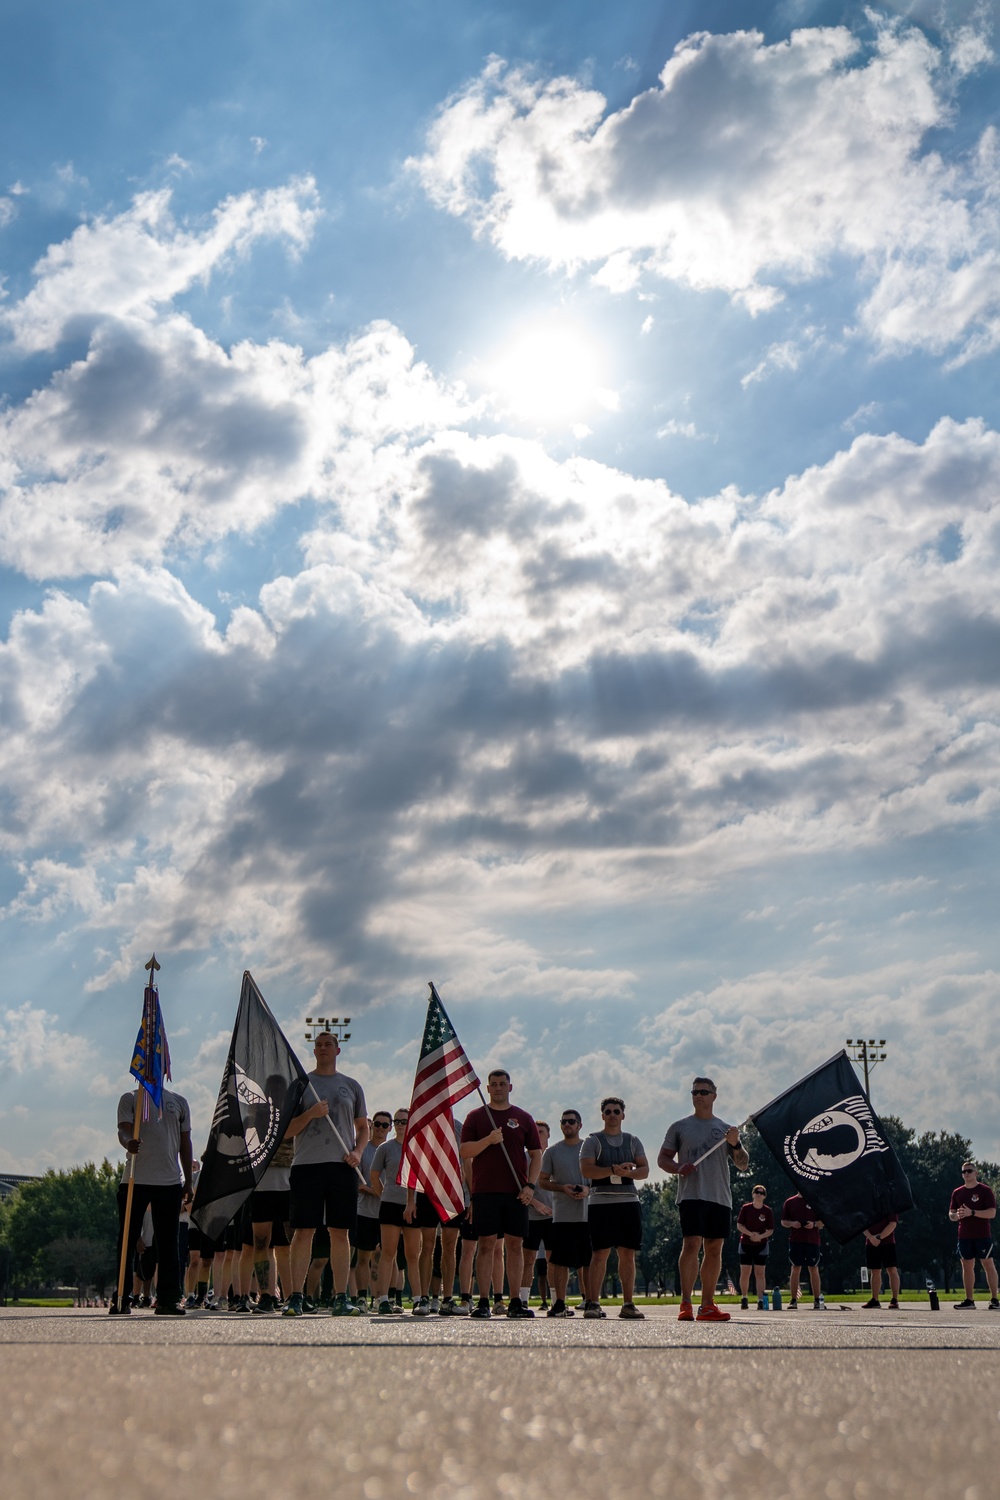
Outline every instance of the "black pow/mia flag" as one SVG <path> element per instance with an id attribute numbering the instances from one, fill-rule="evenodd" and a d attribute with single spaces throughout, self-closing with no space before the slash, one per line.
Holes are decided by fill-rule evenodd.
<path id="1" fill-rule="evenodd" d="M 882 1123 L 874 1113 L 845 1051 L 841 1052 L 750 1117 L 782 1169 L 838 1242 L 844 1245 L 878 1219 L 895 1215 L 914 1207 L 909 1183 L 887 1138 Z"/>
<path id="2" fill-rule="evenodd" d="M 216 1240 L 255 1188 L 280 1143 L 290 1120 L 297 1114 L 309 1080 L 248 971 L 244 972 L 238 1012 L 209 1137 L 190 1216 L 198 1228 L 208 1239 Z"/>

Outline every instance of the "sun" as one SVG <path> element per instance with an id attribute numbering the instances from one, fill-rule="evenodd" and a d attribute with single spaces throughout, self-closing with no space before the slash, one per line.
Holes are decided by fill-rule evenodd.
<path id="1" fill-rule="evenodd" d="M 563 319 L 547 319 L 518 330 L 482 368 L 482 376 L 499 407 L 521 419 L 548 427 L 565 426 L 578 427 L 598 408 L 615 409 L 618 397 L 603 382 L 605 359 L 598 343 L 579 327 Z"/>

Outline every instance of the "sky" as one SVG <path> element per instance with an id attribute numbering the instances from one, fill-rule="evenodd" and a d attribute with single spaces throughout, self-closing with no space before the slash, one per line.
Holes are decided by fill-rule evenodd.
<path id="1" fill-rule="evenodd" d="M 115 1115 L 141 1013 L 144 962 L 155 949 L 176 1089 L 191 1101 L 196 1150 L 206 1138 L 246 967 L 306 1062 L 305 1015 L 351 1016 L 342 1069 L 361 1079 L 373 1109 L 407 1102 L 432 979 L 475 1066 L 509 1068 L 515 1102 L 550 1120 L 571 1105 L 592 1125 L 603 1093 L 621 1093 L 651 1157 L 698 1072 L 717 1079 L 720 1115 L 738 1121 L 859 1035 L 887 1039 L 872 1102 L 919 1130 L 958 1130 L 1000 1160 L 997 880 L 1000 797 L 1000 162 L 997 6 L 971 0 L 889 4 L 612 0 L 366 0 L 9 3 L 0 63 L 0 757 L 0 1169 L 29 1173 L 116 1154 Z"/>

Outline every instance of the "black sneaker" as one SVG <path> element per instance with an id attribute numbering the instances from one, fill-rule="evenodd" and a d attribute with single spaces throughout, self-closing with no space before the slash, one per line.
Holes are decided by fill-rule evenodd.
<path id="1" fill-rule="evenodd" d="M 515 1319 L 519 1320 L 534 1319 L 535 1315 L 534 1310 L 530 1309 L 519 1297 L 511 1297 L 506 1315 L 508 1319 Z"/>
<path id="2" fill-rule="evenodd" d="M 873 1297 L 861 1305 L 863 1309 L 881 1309 L 881 1301 L 877 1298 Z"/>
<path id="3" fill-rule="evenodd" d="M 990 1299 L 987 1310 L 995 1311 L 1000 1310 L 1000 1299 L 994 1298 Z"/>
<path id="4" fill-rule="evenodd" d="M 121 1306 L 118 1305 L 117 1298 L 112 1297 L 108 1310 L 108 1314 L 113 1316 L 122 1315 L 131 1315 L 132 1310 L 130 1298 L 127 1295 L 123 1300 Z"/>
<path id="5" fill-rule="evenodd" d="M 741 1298 L 741 1302 L 740 1304 L 741 1310 L 748 1310 L 749 1306 L 748 1298 L 744 1296 Z"/>
<path id="6" fill-rule="evenodd" d="M 637 1308 L 633 1302 L 624 1302 L 619 1312 L 619 1319 L 630 1320 L 644 1320 L 645 1314 Z"/>
<path id="7" fill-rule="evenodd" d="M 492 1316 L 490 1305 L 487 1299 L 481 1299 L 478 1303 L 472 1310 L 470 1316 L 475 1319 L 489 1320 Z"/>
<path id="8" fill-rule="evenodd" d="M 572 1316 L 571 1310 L 567 1308 L 564 1299 L 557 1299 L 547 1310 L 546 1314 L 547 1318 L 554 1319 L 560 1319 Z"/>
<path id="9" fill-rule="evenodd" d="M 443 1298 L 437 1311 L 439 1316 L 446 1317 L 455 1316 L 457 1311 L 453 1298 Z"/>
<path id="10" fill-rule="evenodd" d="M 278 1309 L 278 1305 L 277 1298 L 271 1294 L 264 1293 L 260 1297 L 256 1305 L 252 1310 L 254 1314 L 266 1314 L 275 1313 Z"/>
<path id="11" fill-rule="evenodd" d="M 184 1307 L 176 1303 L 163 1303 L 157 1302 L 153 1310 L 154 1315 L 174 1317 L 182 1317 L 186 1315 Z"/>
<path id="12" fill-rule="evenodd" d="M 974 1300 L 967 1298 L 954 1304 L 954 1308 L 961 1309 L 974 1310 L 976 1305 Z"/>
<path id="13" fill-rule="evenodd" d="M 605 1316 L 599 1303 L 595 1301 L 589 1301 L 585 1303 L 583 1315 L 585 1319 L 599 1319 Z"/>

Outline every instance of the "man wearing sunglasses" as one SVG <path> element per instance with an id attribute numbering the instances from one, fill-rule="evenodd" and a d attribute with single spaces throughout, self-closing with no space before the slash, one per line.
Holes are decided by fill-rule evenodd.
<path id="1" fill-rule="evenodd" d="M 996 1197 L 989 1186 L 979 1181 L 976 1163 L 967 1160 L 962 1167 L 962 1184 L 952 1192 L 949 1210 L 949 1219 L 958 1225 L 958 1252 L 961 1259 L 965 1299 L 955 1304 L 958 1309 L 974 1309 L 976 1261 L 982 1264 L 990 1292 L 989 1310 L 1000 1311 L 1000 1297 L 998 1293 L 998 1277 L 993 1258 L 992 1223 L 996 1214 Z"/>
<path id="2" fill-rule="evenodd" d="M 547 1314 L 549 1318 L 568 1318 L 575 1315 L 565 1302 L 570 1271 L 576 1269 L 586 1309 L 590 1307 L 589 1270 L 593 1255 L 588 1222 L 589 1185 L 584 1182 L 580 1164 L 580 1131 L 583 1117 L 574 1109 L 563 1110 L 560 1120 L 561 1141 L 546 1148 L 543 1153 L 539 1185 L 552 1194 L 552 1220 L 545 1232 L 551 1248 L 550 1272 L 554 1301 Z"/>
<path id="3" fill-rule="evenodd" d="M 642 1245 L 641 1208 L 635 1183 L 648 1177 L 649 1168 L 642 1144 L 637 1137 L 622 1129 L 626 1105 L 621 1099 L 613 1096 L 601 1101 L 602 1130 L 587 1137 L 580 1151 L 581 1176 L 590 1183 L 588 1219 L 593 1250 L 590 1278 L 591 1300 L 583 1313 L 585 1317 L 603 1317 L 599 1299 L 611 1247 L 617 1249 L 623 1300 L 619 1318 L 641 1320 L 645 1315 L 634 1305 L 635 1255 Z"/>
<path id="4" fill-rule="evenodd" d="M 682 1247 L 678 1262 L 681 1285 L 680 1321 L 694 1321 L 693 1293 L 701 1256 L 702 1298 L 697 1316 L 699 1321 L 728 1321 L 730 1315 L 715 1304 L 715 1289 L 720 1275 L 723 1243 L 730 1231 L 732 1200 L 729 1162 L 744 1171 L 750 1160 L 741 1142 L 738 1130 L 713 1116 L 717 1090 L 711 1078 L 697 1077 L 691 1087 L 693 1114 L 670 1125 L 657 1158 L 660 1169 L 679 1176 L 676 1197 L 681 1221 Z M 711 1150 L 712 1154 L 696 1166 L 697 1160 Z M 724 1139 L 726 1146 L 712 1151 Z"/>

